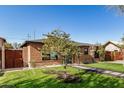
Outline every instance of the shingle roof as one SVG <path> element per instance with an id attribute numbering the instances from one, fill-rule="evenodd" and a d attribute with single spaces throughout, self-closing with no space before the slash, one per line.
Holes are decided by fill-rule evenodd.
<path id="1" fill-rule="evenodd" d="M 79 45 L 77 46 L 92 46 L 94 44 L 87 43 L 75 42 Z"/>
<path id="2" fill-rule="evenodd" d="M 21 46 L 22 47 L 27 43 L 31 43 L 29 42 L 34 43 L 43 43 L 43 39 L 37 39 L 35 40 L 29 40 L 24 42 Z M 75 41 L 71 41 L 77 43 L 78 46 L 92 46 L 94 44 L 86 43 L 77 42 Z"/>
<path id="3" fill-rule="evenodd" d="M 22 47 L 29 43 L 39 43 L 43 44 L 42 39 L 39 39 L 35 40 L 28 40 L 23 43 L 22 43 L 21 47 Z"/>

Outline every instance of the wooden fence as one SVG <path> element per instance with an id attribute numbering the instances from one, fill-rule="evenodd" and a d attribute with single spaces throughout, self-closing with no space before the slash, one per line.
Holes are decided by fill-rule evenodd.
<path id="1" fill-rule="evenodd" d="M 108 61 L 123 60 L 123 53 L 122 52 L 112 51 L 114 52 L 106 51 L 105 54 L 105 60 Z"/>
<path id="2" fill-rule="evenodd" d="M 23 63 L 22 54 L 22 50 L 5 50 L 5 68 L 16 68 L 23 67 Z M 2 55 L 0 50 L 0 61 L 2 60 L 2 57 L 1 59 Z M 0 67 L 1 67 L 1 63 L 0 63 Z"/>
<path id="3" fill-rule="evenodd" d="M 23 63 L 22 54 L 22 50 L 5 50 L 5 68 L 16 68 L 23 67 Z"/>

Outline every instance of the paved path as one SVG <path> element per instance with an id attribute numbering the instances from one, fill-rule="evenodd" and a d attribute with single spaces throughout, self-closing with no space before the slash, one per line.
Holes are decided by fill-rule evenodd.
<path id="1" fill-rule="evenodd" d="M 59 67 L 64 65 L 51 65 L 49 66 L 41 66 L 33 68 L 26 67 L 22 68 L 15 68 L 5 69 L 2 71 L 7 72 L 20 71 L 25 70 L 35 69 L 42 68 L 46 68 Z"/>
<path id="2" fill-rule="evenodd" d="M 119 60 L 115 61 L 111 61 L 107 63 L 111 63 L 122 64 L 124 65 L 124 60 Z"/>
<path id="3" fill-rule="evenodd" d="M 96 68 L 89 67 L 77 65 L 72 65 L 72 67 L 74 67 L 78 68 L 83 69 L 89 72 L 95 72 L 101 74 L 105 74 L 117 77 L 124 78 L 124 73 L 118 72 L 107 70 L 100 69 Z"/>

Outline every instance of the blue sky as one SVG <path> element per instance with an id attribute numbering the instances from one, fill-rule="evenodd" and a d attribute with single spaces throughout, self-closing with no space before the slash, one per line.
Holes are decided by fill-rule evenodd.
<path id="1" fill-rule="evenodd" d="M 64 31 L 71 34 L 72 41 L 73 40 L 81 42 L 96 43 L 96 42 L 103 43 L 109 40 L 118 41 L 120 40 L 124 33 L 124 16 L 119 16 L 116 11 L 107 9 L 107 6 L 0 6 L 0 36 L 6 38 L 8 42 L 22 42 L 27 39 L 27 34 L 31 35 L 33 40 L 33 36 L 34 30 L 36 35 L 36 39 L 42 38 L 42 34 L 49 32 L 57 28 L 59 28 Z"/>

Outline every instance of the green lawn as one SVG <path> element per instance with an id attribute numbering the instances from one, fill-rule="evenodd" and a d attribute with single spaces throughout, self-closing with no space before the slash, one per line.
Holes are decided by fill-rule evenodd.
<path id="1" fill-rule="evenodd" d="M 9 87 L 26 88 L 81 88 L 85 87 L 92 88 L 111 88 L 115 87 L 119 88 L 124 87 L 124 79 L 117 78 L 105 75 L 98 74 L 94 73 L 86 73 L 82 70 L 81 70 L 74 68 L 68 67 L 67 70 L 69 73 L 74 74 L 80 75 L 82 79 L 83 79 L 81 83 L 64 83 L 60 80 L 57 79 L 55 74 L 45 74 L 44 71 L 53 70 L 57 70 L 62 71 L 64 70 L 63 67 L 56 67 L 58 68 L 37 69 L 21 71 L 9 72 L 5 73 L 5 74 L 0 76 L 0 87 Z"/>
<path id="2" fill-rule="evenodd" d="M 106 63 L 108 62 L 104 63 L 100 62 L 100 63 L 86 64 L 84 65 L 92 67 L 105 69 L 114 71 L 123 72 L 124 72 L 124 66 L 122 64 L 110 63 Z"/>

